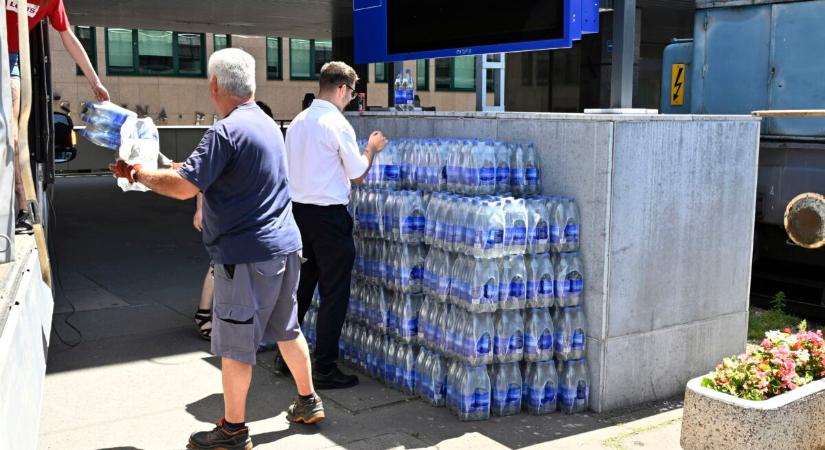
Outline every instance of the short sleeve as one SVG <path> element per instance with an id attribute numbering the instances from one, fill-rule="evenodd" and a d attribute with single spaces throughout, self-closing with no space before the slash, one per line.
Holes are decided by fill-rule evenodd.
<path id="1" fill-rule="evenodd" d="M 52 25 L 55 30 L 59 32 L 63 32 L 68 30 L 70 25 L 65 9 L 63 2 L 63 0 L 57 0 L 54 9 L 50 12 L 48 16 Z"/>
<path id="2" fill-rule="evenodd" d="M 362 155 L 358 147 L 355 133 L 353 127 L 345 122 L 332 131 L 337 142 L 339 154 L 342 161 L 347 178 L 351 180 L 359 178 L 366 172 L 369 167 L 369 162 L 366 156 Z"/>
<path id="3" fill-rule="evenodd" d="M 231 158 L 234 148 L 222 129 L 212 128 L 208 129 L 198 146 L 177 171 L 180 175 L 198 187 L 201 192 L 205 192 L 219 177 L 224 170 Z"/>

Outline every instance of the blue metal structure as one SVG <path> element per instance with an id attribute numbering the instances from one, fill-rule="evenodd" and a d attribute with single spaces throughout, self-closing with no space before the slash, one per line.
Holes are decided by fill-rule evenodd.
<path id="1" fill-rule="evenodd" d="M 729 114 L 747 114 L 756 110 L 781 109 L 825 109 L 825 0 L 795 1 L 734 0 L 730 1 L 698 1 L 695 19 L 693 42 L 675 42 L 665 49 L 663 64 L 663 85 L 661 111 L 666 113 Z M 803 118 L 766 119 L 763 123 L 763 134 L 771 136 L 825 137 L 825 119 Z M 690 99 L 682 107 L 670 103 L 671 65 L 687 62 L 691 63 L 686 85 Z"/>
<path id="2" fill-rule="evenodd" d="M 551 0 L 563 2 L 563 16 L 562 21 L 564 28 L 561 37 L 555 39 L 494 44 L 455 48 L 447 48 L 423 51 L 391 53 L 388 43 L 389 38 L 388 27 L 388 4 L 395 0 L 353 0 L 353 15 L 355 50 L 355 62 L 359 64 L 458 56 L 564 48 L 570 48 L 575 40 L 581 40 L 581 35 L 599 32 L 599 0 Z M 495 20 L 494 14 L 491 20 Z"/>

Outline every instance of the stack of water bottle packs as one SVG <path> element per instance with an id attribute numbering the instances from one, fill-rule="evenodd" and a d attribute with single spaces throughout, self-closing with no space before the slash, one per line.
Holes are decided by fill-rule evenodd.
<path id="1" fill-rule="evenodd" d="M 584 278 L 579 255 L 579 211 L 572 197 L 541 197 L 540 166 L 534 146 L 465 139 L 410 139 L 392 142 L 376 158 L 364 186 L 353 191 L 350 206 L 356 225 L 356 259 L 348 314 L 340 342 L 341 358 L 361 371 L 411 395 L 416 395 L 435 406 L 446 406 L 464 421 L 517 414 L 523 410 L 535 416 L 560 411 L 571 413 L 588 409 L 589 377 L 585 358 L 586 322 L 582 306 Z M 306 326 L 311 329 L 313 313 L 310 309 Z"/>

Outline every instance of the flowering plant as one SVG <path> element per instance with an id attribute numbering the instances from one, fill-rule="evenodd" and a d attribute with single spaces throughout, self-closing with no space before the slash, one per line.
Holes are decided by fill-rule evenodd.
<path id="1" fill-rule="evenodd" d="M 725 358 L 712 373 L 702 379 L 701 386 L 749 400 L 764 400 L 797 388 L 818 379 L 825 378 L 825 342 L 821 329 L 815 332 L 806 330 L 804 321 L 796 334 L 789 329 L 767 332 L 760 346 L 737 357 Z"/>

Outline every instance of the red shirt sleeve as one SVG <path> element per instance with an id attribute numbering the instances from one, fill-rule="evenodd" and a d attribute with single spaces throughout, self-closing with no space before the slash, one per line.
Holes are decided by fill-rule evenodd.
<path id="1" fill-rule="evenodd" d="M 55 5 L 51 11 L 48 16 L 53 27 L 56 31 L 60 32 L 67 31 L 69 28 L 70 24 L 64 7 L 63 0 L 55 0 Z"/>

